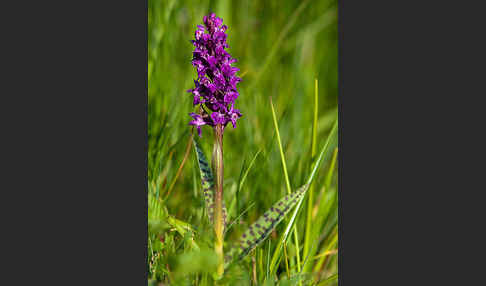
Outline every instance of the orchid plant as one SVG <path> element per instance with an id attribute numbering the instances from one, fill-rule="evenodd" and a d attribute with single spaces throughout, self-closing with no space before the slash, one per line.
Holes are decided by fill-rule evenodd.
<path id="1" fill-rule="evenodd" d="M 266 239 L 271 232 L 277 225 L 294 206 L 301 203 L 323 156 L 324 151 L 320 154 L 309 179 L 304 186 L 280 199 L 242 234 L 239 244 L 232 248 L 226 256 L 226 262 L 223 250 L 224 235 L 227 213 L 223 198 L 223 133 L 229 122 L 235 129 L 237 120 L 242 117 L 242 113 L 235 107 L 235 102 L 239 95 L 237 85 L 242 79 L 235 74 L 240 70 L 231 65 L 238 61 L 224 49 L 228 48 L 226 31 L 228 27 L 224 25 L 222 19 L 212 13 L 203 18 L 204 25 L 198 25 L 195 34 L 195 39 L 191 41 L 195 48 L 193 52 L 192 65 L 197 69 L 197 78 L 194 82 L 194 88 L 188 90 L 193 96 L 193 105 L 198 107 L 198 112 L 189 114 L 192 118 L 189 124 L 197 129 L 198 135 L 202 138 L 202 126 L 209 126 L 213 129 L 215 137 L 211 167 L 197 140 L 193 135 L 193 142 L 200 171 L 203 193 L 208 217 L 214 229 L 215 236 L 214 247 L 218 260 L 216 279 L 221 278 L 225 269 L 231 262 L 244 258 L 248 253 Z"/>

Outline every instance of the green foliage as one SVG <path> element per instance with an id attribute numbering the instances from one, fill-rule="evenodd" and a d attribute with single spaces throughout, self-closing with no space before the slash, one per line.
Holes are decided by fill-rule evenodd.
<path id="1" fill-rule="evenodd" d="M 285 1 L 167 0 L 148 0 L 148 197 L 149 201 L 148 276 L 154 285 L 289 285 L 337 285 L 338 261 L 337 257 L 338 201 L 338 162 L 334 159 L 337 143 L 337 27 L 337 2 L 333 0 L 306 1 L 296 0 Z M 213 281 L 211 273 L 213 238 L 213 228 L 207 217 L 199 163 L 192 150 L 178 177 L 176 175 L 185 155 L 187 143 L 190 139 L 189 113 L 193 111 L 192 98 L 185 90 L 192 88 L 196 73 L 190 63 L 193 47 L 189 41 L 194 37 L 194 30 L 208 11 L 214 11 L 228 26 L 229 51 L 237 60 L 238 74 L 243 80 L 237 85 L 240 93 L 235 106 L 244 113 L 235 130 L 229 125 L 224 132 L 224 199 L 228 206 L 227 215 L 228 224 L 225 235 L 225 252 L 230 253 L 248 227 L 259 219 L 277 201 L 288 194 L 287 179 L 292 193 L 307 183 L 319 158 L 321 163 L 313 176 L 313 200 L 309 203 L 310 188 L 267 237 L 265 243 L 261 243 L 245 257 L 226 269 L 224 277 L 218 282 Z M 204 129 L 198 143 L 200 150 L 212 150 L 214 136 L 210 129 Z M 269 97 L 273 99 L 280 139 L 278 143 Z M 288 176 L 283 175 L 281 149 L 284 156 Z M 318 106 L 315 105 L 315 79 L 318 79 Z M 293 232 L 294 226 L 297 230 L 298 249 L 296 245 Z M 312 156 L 312 141 L 317 152 Z M 175 181 L 169 196 L 168 188 Z M 300 264 L 297 263 L 297 250 L 300 256 Z"/>

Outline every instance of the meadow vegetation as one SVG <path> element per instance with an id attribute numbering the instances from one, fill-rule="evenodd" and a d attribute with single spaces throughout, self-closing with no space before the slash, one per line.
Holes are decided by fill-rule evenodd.
<path id="1" fill-rule="evenodd" d="M 337 130 L 338 70 L 337 1 L 221 1 L 149 0 L 148 22 L 148 191 L 148 223 L 149 227 L 147 271 L 150 285 L 338 285 L 338 193 Z M 209 128 L 203 129 L 201 139 L 188 123 L 191 119 L 189 113 L 195 111 L 188 89 L 193 88 L 197 74 L 191 63 L 193 47 L 191 43 L 196 27 L 209 12 L 215 12 L 228 27 L 228 50 L 238 61 L 235 65 L 242 80 L 238 85 L 239 96 L 235 106 L 244 114 L 238 121 L 236 130 L 230 124 L 224 131 L 224 199 L 227 210 L 227 225 L 224 238 L 224 251 L 229 254 L 238 243 L 243 233 L 280 199 L 304 186 L 312 178 L 311 183 L 302 200 L 294 206 L 268 237 L 242 259 L 228 265 L 221 280 L 213 279 L 217 264 L 213 248 L 214 232 L 207 216 L 199 167 L 192 137 L 193 133 L 206 157 L 211 158 L 214 136 Z"/>

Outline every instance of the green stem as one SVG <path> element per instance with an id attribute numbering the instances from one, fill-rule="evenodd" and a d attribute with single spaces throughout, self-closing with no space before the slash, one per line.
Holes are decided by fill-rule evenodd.
<path id="1" fill-rule="evenodd" d="M 223 126 L 219 124 L 215 128 L 215 145 L 213 157 L 215 162 L 216 184 L 215 202 L 214 211 L 214 219 L 215 241 L 215 250 L 218 260 L 217 274 L 216 278 L 219 279 L 221 278 L 224 272 L 224 264 L 223 241 L 223 215 L 222 211 L 223 189 L 223 176 L 224 172 L 223 161 Z"/>

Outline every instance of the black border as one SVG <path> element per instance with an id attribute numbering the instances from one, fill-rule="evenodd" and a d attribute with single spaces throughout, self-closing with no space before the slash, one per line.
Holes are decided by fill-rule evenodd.
<path id="1" fill-rule="evenodd" d="M 13 17 L 7 27 L 9 34 L 3 34 L 2 42 L 11 49 L 3 54 L 12 61 L 7 68 L 8 73 L 4 80 L 11 89 L 1 93 L 16 102 L 1 105 L 14 111 L 9 120 L 3 120 L 15 133 L 2 134 L 3 141 L 12 141 L 11 148 L 3 148 L 11 156 L 3 156 L 2 161 L 9 172 L 5 174 L 1 189 L 4 193 L 18 197 L 15 203 L 2 199 L 3 205 L 14 207 L 5 217 L 14 228 L 3 228 L 2 233 L 13 240 L 4 244 L 13 253 L 2 252 L 2 256 L 12 267 L 2 279 L 11 278 L 14 283 L 0 283 L 4 285 L 28 284 L 71 285 L 147 285 L 147 279 L 147 95 L 147 0 L 137 1 L 85 1 L 78 3 L 53 3 L 49 2 L 22 4 L 18 10 L 2 9 Z"/>

